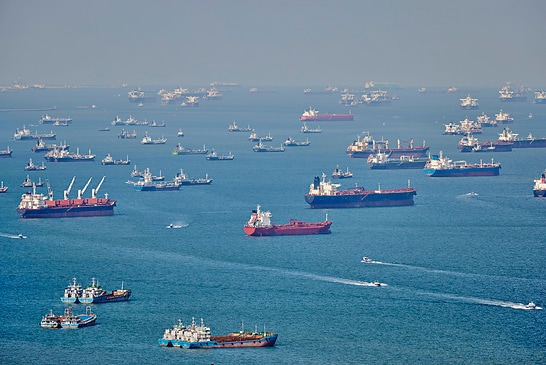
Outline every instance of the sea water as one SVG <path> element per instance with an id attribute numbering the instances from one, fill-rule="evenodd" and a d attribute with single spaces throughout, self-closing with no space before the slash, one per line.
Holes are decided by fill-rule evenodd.
<path id="1" fill-rule="evenodd" d="M 492 117 L 502 109 L 516 119 L 510 128 L 521 135 L 546 136 L 546 106 L 531 103 L 500 103 L 495 87 L 471 91 L 472 97 L 479 98 L 479 110 L 459 110 L 459 100 L 467 94 L 419 94 L 416 87 L 389 91 L 401 97 L 389 106 L 348 108 L 339 104 L 339 95 L 305 95 L 302 88 L 277 88 L 275 93 L 250 94 L 245 86 L 224 91 L 222 100 L 202 100 L 196 109 L 150 102 L 141 107 L 128 102 L 126 88 L 43 89 L 8 91 L 0 94 L 0 149 L 12 148 L 13 158 L 0 159 L 0 178 L 10 190 L 0 196 L 0 227 L 2 299 L 0 305 L 0 362 L 8 364 L 84 362 L 88 363 L 269 364 L 456 363 L 536 364 L 546 362 L 545 311 L 522 310 L 527 302 L 546 305 L 546 200 L 532 197 L 533 180 L 545 170 L 546 149 L 518 149 L 505 153 L 461 153 L 457 148 L 458 136 L 443 136 L 444 123 L 475 118 L 483 112 Z M 430 145 L 431 152 L 470 162 L 495 160 L 502 163 L 500 177 L 429 178 L 420 170 L 369 170 L 364 159 L 349 159 L 344 150 L 364 131 L 395 146 L 398 140 Z M 98 195 L 118 200 L 114 216 L 55 219 L 21 219 L 15 210 L 25 189 L 19 186 L 28 173 L 34 179 L 47 179 L 56 199 L 60 199 L 75 175 L 76 179 L 69 195 L 74 198 L 91 177 L 85 196 L 106 176 Z M 303 198 L 315 176 L 329 175 L 336 166 L 354 172 L 354 178 L 340 181 L 343 188 L 355 186 L 386 189 L 410 186 L 417 188 L 414 207 L 311 210 Z M 56 314 L 64 312 L 60 297 L 74 276 L 85 287 L 94 277 L 109 291 L 120 287 L 122 283 L 134 293 L 128 302 L 91 305 L 98 318 L 96 326 L 75 330 L 47 330 L 39 327 L 40 318 L 52 308 Z M 193 317 L 210 325 L 213 335 L 246 329 L 279 333 L 276 347 L 259 349 L 193 350 L 161 348 L 156 340 L 179 319 L 189 323 Z M 13 141 L 12 134 L 25 125 L 33 131 L 57 133 L 57 144 L 65 140 L 73 151 L 97 154 L 96 162 L 48 163 L 46 171 L 23 171 L 30 157 L 38 164 L 44 155 L 31 152 L 34 141 Z M 312 236 L 247 237 L 241 228 L 257 205 L 272 212 L 274 223 L 285 223 L 291 218 L 309 221 L 332 220 L 332 234 Z M 171 179 L 181 169 L 190 176 L 213 178 L 211 186 L 183 186 L 180 191 L 136 192 L 127 181 L 134 166 Z M 227 131 L 233 121 L 275 138 L 268 144 L 279 145 L 289 137 L 312 142 L 309 147 L 288 147 L 285 153 L 254 153 L 247 134 Z M 354 112 L 354 122 L 307 122 L 324 130 L 321 134 L 301 134 L 299 116 L 309 105 L 323 112 Z M 170 153 L 177 143 L 194 149 L 203 147 L 235 155 L 234 161 L 206 161 L 205 155 L 175 156 Z M 140 120 L 165 122 L 166 128 L 110 125 L 116 116 L 126 120 L 130 115 Z M 37 124 L 42 114 L 73 118 L 73 124 L 64 128 Z M 109 153 L 116 159 L 130 158 L 131 166 L 102 166 L 99 161 Z M 496 140 L 503 126 L 485 129 L 479 141 Z M 167 137 L 165 145 L 140 145 L 146 131 L 153 138 Z M 137 139 L 117 139 L 121 128 L 138 131 Z M 361 263 L 362 256 L 372 257 L 374 263 Z M 75 305 L 75 312 L 85 312 L 84 305 Z M 375 279 L 386 285 L 379 287 L 370 285 Z M 175 136 L 180 128 L 186 136 Z M 171 223 L 182 228 L 167 229 Z"/>

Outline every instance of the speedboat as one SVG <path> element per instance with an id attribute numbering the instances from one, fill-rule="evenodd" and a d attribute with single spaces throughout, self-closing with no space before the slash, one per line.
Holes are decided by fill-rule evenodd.
<path id="1" fill-rule="evenodd" d="M 361 262 L 366 263 L 372 263 L 372 259 L 368 257 L 364 256 L 361 261 Z"/>
<path id="2" fill-rule="evenodd" d="M 377 280 L 373 282 L 373 286 L 374 285 L 379 287 L 383 285 L 378 281 Z"/>
<path id="3" fill-rule="evenodd" d="M 525 305 L 526 309 L 534 310 L 539 308 L 535 303 L 531 301 L 532 302 L 529 302 L 526 306 Z"/>

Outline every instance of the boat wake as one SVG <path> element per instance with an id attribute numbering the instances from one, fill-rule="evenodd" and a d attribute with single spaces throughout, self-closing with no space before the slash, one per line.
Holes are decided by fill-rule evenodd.
<path id="1" fill-rule="evenodd" d="M 4 233 L 0 233 L 0 237 L 4 237 L 14 239 L 24 239 L 28 237 L 22 234 L 15 235 L 11 234 Z"/>
<path id="2" fill-rule="evenodd" d="M 282 271 L 283 273 L 292 275 L 293 276 L 304 277 L 312 279 L 326 282 L 337 283 L 348 285 L 362 286 L 367 287 L 382 287 L 389 286 L 385 283 L 379 282 L 378 281 L 370 282 L 354 280 L 334 277 L 324 276 L 313 274 L 301 272 L 291 271 Z"/>
<path id="3" fill-rule="evenodd" d="M 445 294 L 426 292 L 421 293 L 423 294 L 436 297 L 469 303 L 470 303 L 509 308 L 521 310 L 542 310 L 543 308 L 536 305 L 532 302 L 528 304 L 505 301 L 486 299 L 472 297 L 468 297 L 460 296 L 449 294 Z"/>

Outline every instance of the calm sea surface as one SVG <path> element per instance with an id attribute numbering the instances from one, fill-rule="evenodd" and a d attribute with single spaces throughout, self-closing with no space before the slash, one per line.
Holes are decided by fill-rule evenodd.
<path id="1" fill-rule="evenodd" d="M 439 364 L 542 364 L 546 362 L 546 311 L 517 310 L 518 304 L 531 301 L 546 307 L 546 200 L 532 197 L 533 180 L 546 169 L 546 149 L 519 149 L 506 153 L 463 154 L 457 150 L 458 136 L 443 136 L 444 123 L 475 118 L 483 112 L 492 117 L 502 109 L 516 119 L 510 128 L 521 135 L 546 136 L 546 105 L 499 102 L 497 88 L 474 90 L 471 96 L 479 99 L 480 110 L 460 111 L 459 102 L 467 93 L 419 94 L 415 88 L 392 90 L 400 99 L 385 107 L 353 106 L 354 122 L 321 122 L 322 134 L 301 134 L 299 116 L 310 105 L 323 112 L 345 112 L 347 108 L 338 104 L 339 95 L 304 95 L 302 89 L 277 89 L 275 93 L 251 94 L 242 86 L 225 92 L 222 100 L 201 101 L 199 108 L 164 107 L 158 102 L 140 107 L 127 101 L 127 89 L 51 89 L 0 93 L 0 149 L 13 148 L 13 158 L 0 159 L 0 178 L 10 189 L 0 196 L 0 279 L 3 294 L 0 303 L 0 364 L 120 363 L 233 364 Z M 344 154 L 347 146 L 365 130 L 376 138 L 428 144 L 433 152 L 472 162 L 498 160 L 503 164 L 499 177 L 427 178 L 421 170 L 371 171 L 363 159 L 351 159 Z M 15 209 L 24 190 L 20 185 L 26 175 L 48 181 L 58 199 L 76 175 L 71 197 L 93 177 L 85 196 L 106 176 L 98 194 L 118 200 L 114 216 L 58 219 L 20 219 Z M 303 197 L 315 175 L 329 174 L 336 166 L 353 171 L 354 178 L 341 181 L 344 187 L 358 185 L 373 188 L 417 187 L 414 207 L 310 210 Z M 179 319 L 188 322 L 202 317 L 215 335 L 240 330 L 243 320 L 246 329 L 266 329 L 280 334 L 276 347 L 260 349 L 189 350 L 160 348 L 156 340 Z M 129 302 L 93 305 L 98 325 L 77 330 L 46 330 L 39 327 L 40 318 L 51 309 L 62 314 L 61 294 L 73 277 L 86 286 L 95 278 L 109 291 L 120 287 L 122 282 L 134 292 Z M 52 130 L 75 151 L 95 153 L 95 163 L 47 163 L 47 170 L 27 173 L 24 168 L 30 157 L 40 165 L 44 155 L 31 152 L 34 141 L 13 141 L 12 134 L 24 125 L 43 134 Z M 257 204 L 272 212 L 274 222 L 284 223 L 292 218 L 314 222 L 328 217 L 333 222 L 331 235 L 291 237 L 247 237 L 241 228 Z M 149 167 L 154 174 L 172 178 L 182 168 L 189 176 L 214 178 L 210 186 L 182 187 L 180 191 L 136 193 L 126 182 L 135 163 L 139 170 Z M 247 133 L 230 133 L 227 126 L 234 121 L 274 137 L 272 145 L 279 145 L 288 137 L 311 140 L 310 147 L 290 147 L 283 153 L 254 153 Z M 130 115 L 140 120 L 166 122 L 166 128 L 134 127 L 139 136 L 135 141 L 116 138 L 122 127 L 109 125 L 116 116 L 126 120 Z M 206 161 L 204 155 L 175 156 L 170 153 L 177 143 L 196 149 L 205 145 L 221 153 L 233 152 L 234 161 Z M 30 110 L 56 106 L 49 115 L 74 118 L 69 128 L 37 124 L 44 111 Z M 130 166 L 102 166 L 99 161 L 109 152 L 116 159 L 130 157 Z M 152 138 L 168 137 L 166 145 L 141 145 L 140 140 L 147 130 Z M 501 128 L 485 128 L 480 140 L 496 140 Z M 379 263 L 362 264 L 361 256 L 368 256 Z M 384 287 L 365 286 L 375 280 L 388 284 Z M 165 229 L 171 223 L 184 226 L 179 229 Z M 27 239 L 11 238 L 22 232 Z M 186 136 L 175 137 L 179 128 Z"/>

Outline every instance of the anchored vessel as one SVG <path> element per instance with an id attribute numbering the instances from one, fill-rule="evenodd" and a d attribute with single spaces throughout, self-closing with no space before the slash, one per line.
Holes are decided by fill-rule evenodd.
<path id="1" fill-rule="evenodd" d="M 424 168 L 424 172 L 427 176 L 434 177 L 457 177 L 480 176 L 498 176 L 502 164 L 493 162 L 489 163 L 483 163 L 481 160 L 479 163 L 469 164 L 465 161 L 454 161 L 444 156 L 441 150 L 439 155 L 433 155 L 431 159 L 426 164 Z"/>
<path id="2" fill-rule="evenodd" d="M 546 169 L 542 174 L 540 179 L 533 180 L 535 184 L 533 188 L 533 193 L 535 197 L 546 197 Z"/>
<path id="3" fill-rule="evenodd" d="M 498 140 L 502 142 L 510 142 L 513 144 L 512 148 L 542 148 L 546 147 L 546 137 L 534 137 L 531 133 L 525 138 L 518 138 L 518 134 L 514 133 L 507 127 L 505 127 L 502 132 L 499 136 Z"/>
<path id="4" fill-rule="evenodd" d="M 376 140 L 368 134 L 361 139 L 359 135 L 356 141 L 355 139 L 352 144 L 347 147 L 346 152 L 351 158 L 368 158 L 370 155 L 382 152 L 388 154 L 391 158 L 395 158 L 403 156 L 426 157 L 430 148 L 423 143 L 423 146 L 413 146 L 413 139 L 410 140 L 408 147 L 403 147 L 400 140 L 397 141 L 397 147 L 393 148 L 389 147 L 389 140 Z"/>
<path id="5" fill-rule="evenodd" d="M 94 278 L 92 278 L 92 284 L 83 290 L 79 298 L 79 302 L 85 304 L 98 303 L 115 302 L 124 301 L 128 301 L 131 295 L 131 290 L 124 288 L 123 281 L 121 288 L 122 289 L 114 290 L 109 293 L 99 285 L 98 281 Z"/>
<path id="6" fill-rule="evenodd" d="M 47 161 L 52 162 L 77 162 L 90 161 L 94 161 L 96 155 L 90 153 L 88 154 L 80 154 L 78 149 L 76 153 L 67 151 L 66 149 L 53 148 L 55 149 L 48 151 L 44 157 Z"/>
<path id="7" fill-rule="evenodd" d="M 305 196 L 305 201 L 309 204 L 311 208 L 339 208 L 362 207 L 406 206 L 414 204 L 413 196 L 417 194 L 416 189 L 409 187 L 409 181 L 407 188 L 382 190 L 379 186 L 377 190 L 370 190 L 359 187 L 352 188 L 345 190 L 337 190 L 342 184 L 335 184 L 330 181 L 326 181 L 326 176 L 323 172 L 322 178 L 315 177 L 313 182 L 310 186 L 309 192 Z"/>
<path id="8" fill-rule="evenodd" d="M 81 285 L 77 283 L 76 277 L 72 279 L 72 284 L 70 284 L 65 288 L 63 296 L 61 297 L 61 301 L 66 304 L 75 303 L 79 303 L 79 298 L 81 297 L 83 290 Z"/>
<path id="9" fill-rule="evenodd" d="M 290 220 L 288 224 L 283 224 L 279 225 L 271 222 L 271 213 L 268 211 L 261 211 L 259 204 L 256 209 L 252 211 L 249 221 L 244 225 L 243 230 L 247 235 L 256 236 L 269 236 L 292 235 L 326 234 L 331 233 L 330 228 L 332 222 L 326 218 L 324 222 L 307 222 L 295 220 Z"/>
<path id="10" fill-rule="evenodd" d="M 304 111 L 300 118 L 300 121 L 350 121 L 354 120 L 354 114 L 348 113 L 341 114 L 319 113 L 319 111 L 314 109 L 311 106 L 309 109 Z"/>
<path id="11" fill-rule="evenodd" d="M 158 340 L 159 345 L 165 347 L 176 347 L 189 349 L 198 348 L 232 348 L 255 347 L 267 347 L 274 346 L 279 334 L 269 333 L 265 331 L 261 333 L 256 332 L 245 332 L 243 327 L 242 331 L 220 336 L 212 336 L 210 327 L 205 326 L 202 318 L 200 324 L 196 324 L 193 317 L 191 324 L 186 327 L 179 319 L 178 323 L 171 328 L 167 328 L 164 333 L 163 337 Z"/>
<path id="12" fill-rule="evenodd" d="M 382 153 L 376 153 L 378 154 L 373 154 L 368 157 L 367 162 L 368 166 L 372 169 L 419 169 L 423 168 L 428 160 L 428 158 L 426 157 L 400 156 L 399 158 L 391 158 L 390 154 Z"/>
<path id="13" fill-rule="evenodd" d="M 22 195 L 22 199 L 16 211 L 21 215 L 21 218 L 50 218 L 73 217 L 104 216 L 113 215 L 116 204 L 116 200 L 109 199 L 107 194 L 102 198 L 97 198 L 96 195 L 100 188 L 105 178 L 104 176 L 96 189 L 92 189 L 92 198 L 81 198 L 91 181 L 91 177 L 82 190 L 78 190 L 78 197 L 74 199 L 69 199 L 68 196 L 72 187 L 76 177 L 74 176 L 71 183 L 68 188 L 64 193 L 64 199 L 53 200 L 53 193 L 48 182 L 48 196 L 41 193 L 37 194 L 34 186 L 32 192 L 28 192 Z"/>

